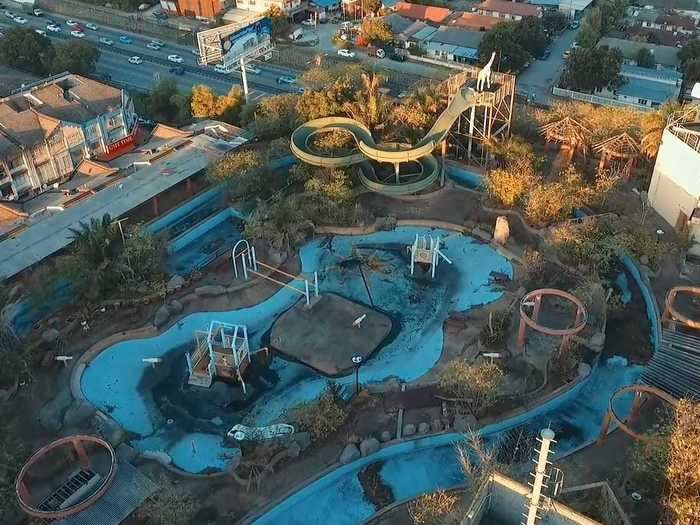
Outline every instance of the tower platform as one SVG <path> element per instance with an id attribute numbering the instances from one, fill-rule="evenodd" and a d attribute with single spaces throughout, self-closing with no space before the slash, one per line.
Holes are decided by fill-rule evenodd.
<path id="1" fill-rule="evenodd" d="M 392 326 L 392 321 L 387 315 L 334 294 L 322 294 L 308 306 L 300 302 L 280 316 L 271 328 L 270 343 L 271 348 L 330 377 L 346 375 L 354 369 L 352 357 L 358 354 L 365 361 L 389 336 Z M 352 326 L 362 315 L 367 316 L 356 326 Z"/>

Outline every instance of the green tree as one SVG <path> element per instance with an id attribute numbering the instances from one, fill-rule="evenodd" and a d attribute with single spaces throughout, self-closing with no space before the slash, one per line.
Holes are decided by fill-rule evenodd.
<path id="1" fill-rule="evenodd" d="M 350 78 L 342 77 L 326 85 L 323 89 L 306 91 L 297 99 L 296 110 L 302 119 L 306 121 L 328 116 L 337 115 L 341 113 L 344 104 L 353 100 L 356 90 Z"/>
<path id="2" fill-rule="evenodd" d="M 72 40 L 68 42 L 59 44 L 55 48 L 55 56 L 54 61 L 51 66 L 52 73 L 59 73 L 65 71 L 80 75 L 87 76 L 95 72 L 97 61 L 99 57 L 99 52 L 96 45 L 90 42 L 82 40 Z"/>
<path id="3" fill-rule="evenodd" d="M 540 56 L 544 51 L 549 43 L 549 39 L 544 30 L 544 26 L 541 20 L 536 17 L 525 17 L 517 22 L 513 28 L 513 36 L 518 44 L 527 50 L 531 56 Z"/>
<path id="4" fill-rule="evenodd" d="M 54 47 L 48 38 L 36 33 L 32 29 L 18 28 L 13 28 L 8 30 L 0 40 L 0 62 L 9 66 L 43 76 L 47 75 L 52 68 L 56 53 Z"/>
<path id="5" fill-rule="evenodd" d="M 252 149 L 245 149 L 229 153 L 209 166 L 206 173 L 207 178 L 212 182 L 227 185 L 232 195 L 243 199 L 258 198 L 263 198 L 267 196 L 264 178 L 262 173 L 266 165 L 266 160 L 260 152 Z"/>
<path id="6" fill-rule="evenodd" d="M 391 122 L 396 125 L 395 129 L 398 135 L 409 138 L 414 141 L 424 136 L 437 117 L 446 107 L 446 95 L 440 91 L 439 86 L 432 84 L 424 84 L 414 89 L 402 100 L 400 104 L 394 107 L 391 114 Z"/>
<path id="7" fill-rule="evenodd" d="M 655 158 L 660 146 L 663 132 L 667 125 L 669 117 L 680 110 L 681 104 L 675 101 L 669 101 L 661 106 L 655 111 L 647 113 L 642 117 L 641 126 L 642 139 L 640 145 L 641 152 L 649 159 Z"/>
<path id="8" fill-rule="evenodd" d="M 155 121 L 162 122 L 173 122 L 176 116 L 178 109 L 174 102 L 174 97 L 178 94 L 177 83 L 173 78 L 166 77 L 160 80 L 153 90 L 148 99 L 147 106 L 147 112 Z"/>
<path id="9" fill-rule="evenodd" d="M 244 106 L 241 111 L 241 123 L 247 127 L 260 139 L 269 139 L 289 136 L 299 123 L 299 117 L 296 107 L 299 95 L 284 94 L 265 98 L 261 102 Z"/>
<path id="10" fill-rule="evenodd" d="M 375 73 L 365 73 L 362 75 L 363 85 L 363 89 L 357 93 L 355 101 L 344 103 L 344 110 L 353 118 L 359 121 L 369 128 L 374 129 L 379 125 L 385 123 L 391 109 L 391 103 L 387 97 L 380 91 L 382 77 Z"/>
<path id="11" fill-rule="evenodd" d="M 700 39 L 696 38 L 691 40 L 678 52 L 678 56 L 681 62 L 681 66 L 684 74 L 686 83 L 691 84 L 700 81 Z"/>
<path id="12" fill-rule="evenodd" d="M 384 44 L 393 41 L 393 34 L 389 25 L 382 17 L 365 17 L 362 22 L 361 29 L 361 35 L 368 43 L 377 44 Z"/>
<path id="13" fill-rule="evenodd" d="M 239 123 L 240 112 L 245 102 L 245 96 L 241 87 L 237 85 L 233 85 L 229 90 L 226 95 L 218 96 L 216 102 L 215 113 L 213 116 L 225 122 L 233 124 Z"/>
<path id="14" fill-rule="evenodd" d="M 643 47 L 639 49 L 636 57 L 637 65 L 641 67 L 648 68 L 654 68 L 656 63 L 655 62 L 654 56 L 648 48 Z"/>
<path id="15" fill-rule="evenodd" d="M 542 23 L 545 29 L 551 34 L 557 33 L 565 29 L 568 25 L 569 21 L 569 17 L 561 11 L 555 10 L 546 10 L 542 18 Z"/>
<path id="16" fill-rule="evenodd" d="M 283 12 L 279 6 L 272 4 L 264 14 L 266 17 L 270 18 L 272 26 L 272 36 L 275 38 L 284 38 L 287 36 L 290 26 L 287 15 Z"/>
<path id="17" fill-rule="evenodd" d="M 600 7 L 593 7 L 587 14 L 579 31 L 577 36 L 577 40 L 580 47 L 587 48 L 594 48 L 602 34 L 602 15 Z"/>
<path id="18" fill-rule="evenodd" d="M 122 265 L 126 265 L 130 268 L 131 278 L 138 282 L 150 282 L 163 280 L 163 259 L 165 246 L 164 239 L 149 232 L 143 224 L 139 223 L 129 227 L 125 234 L 125 241 L 120 259 Z"/>
<path id="19" fill-rule="evenodd" d="M 687 84 L 691 85 L 697 82 L 700 82 L 700 57 L 686 61 L 683 65 L 684 78 Z"/>
<path id="20" fill-rule="evenodd" d="M 521 69 L 530 58 L 530 54 L 525 47 L 523 47 L 514 34 L 516 22 L 504 22 L 498 24 L 483 36 L 479 48 L 479 59 L 482 64 L 487 62 L 491 59 L 492 52 L 496 52 L 496 62 L 493 69 L 501 71 L 517 71 Z"/>
<path id="21" fill-rule="evenodd" d="M 615 87 L 620 82 L 619 75 L 623 59 L 622 54 L 619 49 L 612 49 L 605 46 L 588 49 L 582 48 L 573 50 L 566 62 L 564 71 L 561 78 L 561 85 L 566 88 L 578 91 L 592 92 L 599 89 Z"/>

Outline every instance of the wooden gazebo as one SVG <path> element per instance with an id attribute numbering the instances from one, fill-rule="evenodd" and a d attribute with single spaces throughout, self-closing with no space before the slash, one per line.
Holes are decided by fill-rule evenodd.
<path id="1" fill-rule="evenodd" d="M 585 160 L 588 144 L 588 139 L 592 133 L 588 129 L 576 120 L 568 116 L 560 120 L 549 123 L 540 127 L 539 131 L 545 140 L 546 144 L 554 143 L 558 144 L 563 148 L 569 149 L 570 160 L 575 154 L 577 150 L 580 150 Z"/>
<path id="2" fill-rule="evenodd" d="M 625 180 L 629 179 L 638 159 L 640 156 L 640 145 L 626 132 L 601 141 L 592 146 L 593 151 L 600 155 L 600 161 L 597 169 L 601 171 L 612 165 L 622 176 Z"/>

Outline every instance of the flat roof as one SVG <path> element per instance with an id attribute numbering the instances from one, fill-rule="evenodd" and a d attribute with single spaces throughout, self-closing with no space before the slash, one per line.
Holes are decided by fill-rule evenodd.
<path id="1" fill-rule="evenodd" d="M 103 189 L 90 197 L 62 211 L 52 214 L 51 220 L 42 220 L 29 226 L 15 237 L 0 242 L 0 276 L 8 279 L 68 246 L 72 241 L 70 228 L 107 214 L 113 218 L 117 218 L 204 169 L 211 161 L 221 157 L 235 147 L 234 143 L 217 140 L 203 134 L 191 138 L 191 144 L 168 155 L 158 162 L 142 169 L 122 179 L 120 183 Z"/>
<path id="2" fill-rule="evenodd" d="M 629 60 L 636 60 L 637 54 L 641 48 L 648 48 L 652 53 L 656 63 L 669 66 L 678 66 L 680 62 L 677 55 L 679 50 L 675 47 L 645 43 L 617 38 L 607 37 L 602 37 L 596 47 L 608 46 L 610 48 L 615 48 L 620 49 L 624 57 Z"/>
<path id="3" fill-rule="evenodd" d="M 649 100 L 661 104 L 677 96 L 678 95 L 679 87 L 673 84 L 664 83 L 652 80 L 633 77 L 623 77 L 624 83 L 615 91 L 619 94 L 626 96 Z"/>

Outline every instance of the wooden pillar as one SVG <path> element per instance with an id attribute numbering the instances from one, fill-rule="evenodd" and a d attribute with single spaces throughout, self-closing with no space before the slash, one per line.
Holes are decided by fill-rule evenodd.
<path id="1" fill-rule="evenodd" d="M 600 433 L 598 437 L 597 444 L 601 444 L 605 441 L 612 418 L 612 417 L 609 411 L 607 411 L 602 424 Z"/>
<path id="2" fill-rule="evenodd" d="M 540 315 L 542 297 L 543 296 L 539 295 L 534 298 L 534 304 L 532 318 L 535 323 L 539 323 L 539 313 Z"/>
<path id="3" fill-rule="evenodd" d="M 519 328 L 518 332 L 517 345 L 518 350 L 523 350 L 525 343 L 527 326 L 522 316 L 521 316 Z"/>
<path id="4" fill-rule="evenodd" d="M 627 426 L 631 426 L 636 418 L 639 414 L 639 411 L 641 407 L 642 401 L 642 392 L 635 392 L 633 403 L 627 420 Z"/>
<path id="5" fill-rule="evenodd" d="M 72 442 L 75 451 L 78 457 L 79 462 L 82 468 L 86 469 L 90 467 L 90 461 L 84 448 L 82 443 L 79 440 L 75 439 Z"/>
<path id="6" fill-rule="evenodd" d="M 154 196 L 152 199 L 153 211 L 154 217 L 156 217 L 156 218 L 160 216 L 159 209 L 159 201 L 158 196 Z"/>
<path id="7" fill-rule="evenodd" d="M 604 170 L 605 169 L 606 161 L 606 153 L 604 149 L 601 153 L 601 156 L 600 161 L 598 166 L 598 170 L 599 172 Z"/>

